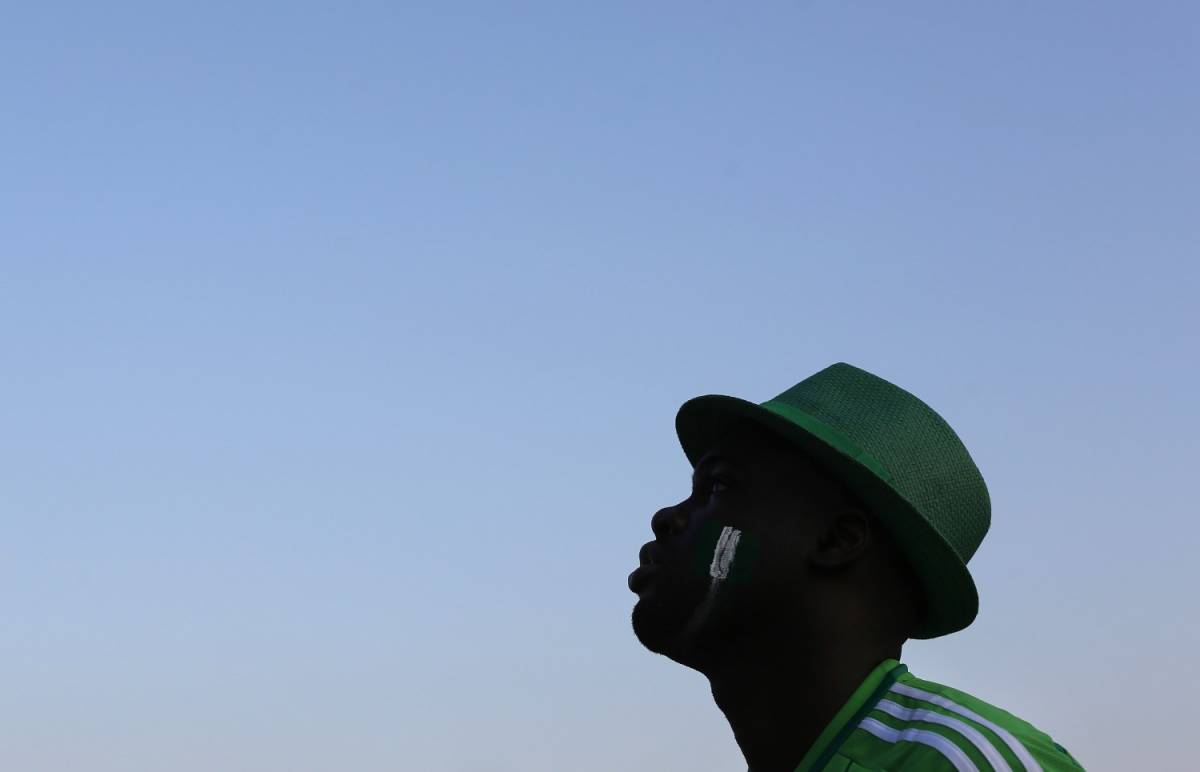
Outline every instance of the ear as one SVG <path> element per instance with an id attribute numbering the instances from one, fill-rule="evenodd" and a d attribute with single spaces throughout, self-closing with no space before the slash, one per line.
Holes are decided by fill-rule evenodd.
<path id="1" fill-rule="evenodd" d="M 833 513 L 828 516 L 815 546 L 808 556 L 812 564 L 822 569 L 836 569 L 854 562 L 869 546 L 872 534 L 868 516 L 857 510 L 849 509 Z"/>

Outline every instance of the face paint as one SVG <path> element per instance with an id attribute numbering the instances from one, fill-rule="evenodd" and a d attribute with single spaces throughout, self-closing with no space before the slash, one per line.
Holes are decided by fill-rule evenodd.
<path id="1" fill-rule="evenodd" d="M 740 584 L 747 581 L 758 550 L 758 540 L 742 530 L 711 521 L 705 526 L 697 540 L 696 563 L 697 573 L 702 569 L 710 581 L 709 590 L 704 599 L 697 607 L 684 632 L 684 640 L 691 642 L 710 616 L 719 598 L 724 596 L 722 589 L 727 583 Z"/>
<path id="2" fill-rule="evenodd" d="M 750 579 L 759 551 L 759 540 L 751 533 L 713 521 L 706 524 L 698 535 L 693 554 L 692 569 L 694 574 L 708 577 L 714 582 L 718 581 L 741 585 Z"/>
<path id="3" fill-rule="evenodd" d="M 713 557 L 709 569 L 709 574 L 714 584 L 728 578 L 734 560 L 742 531 L 725 525 L 722 529 L 713 553 Z"/>

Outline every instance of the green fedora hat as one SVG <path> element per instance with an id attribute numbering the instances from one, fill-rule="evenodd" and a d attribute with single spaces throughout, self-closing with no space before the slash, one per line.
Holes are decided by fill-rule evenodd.
<path id="1" fill-rule="evenodd" d="M 683 404 L 676 417 L 676 430 L 685 453 L 693 466 L 724 435 L 732 421 L 748 418 L 783 437 L 848 486 L 886 527 L 916 572 L 925 596 L 926 614 L 912 638 L 933 638 L 966 628 L 978 614 L 978 593 L 967 566 L 990 526 L 990 500 L 984 479 L 959 438 L 943 418 L 917 397 L 885 380 L 849 364 L 837 363 L 815 374 L 761 405 L 734 397 L 715 395 L 700 396 Z"/>

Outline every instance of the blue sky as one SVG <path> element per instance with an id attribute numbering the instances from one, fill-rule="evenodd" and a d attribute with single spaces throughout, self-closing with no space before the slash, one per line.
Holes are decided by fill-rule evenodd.
<path id="1" fill-rule="evenodd" d="M 683 496 L 690 471 L 672 433 L 676 407 L 709 391 L 764 400 L 835 360 L 861 365 L 921 395 L 957 428 L 990 483 L 994 527 L 972 564 L 983 597 L 980 620 L 963 634 L 906 648 L 912 670 L 1002 705 L 1052 733 L 1092 770 L 1170 767 L 1188 753 L 1200 535 L 1189 485 L 1198 448 L 1200 109 L 1195 98 L 1200 13 L 1191 3 L 897 4 L 815 2 L 782 3 L 357 3 L 41 3 L 10 7 L 0 31 L 0 351 L 7 365 L 0 387 L 0 598 L 0 768 L 30 770 L 572 770 L 743 769 L 743 762 L 702 678 L 642 651 L 629 631 L 627 577 L 654 510 Z"/>

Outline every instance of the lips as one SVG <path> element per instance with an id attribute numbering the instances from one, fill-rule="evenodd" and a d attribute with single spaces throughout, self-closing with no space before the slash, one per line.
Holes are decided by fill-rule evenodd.
<path id="1" fill-rule="evenodd" d="M 649 542 L 642 547 L 639 553 L 640 566 L 629 575 L 628 582 L 629 589 L 635 593 L 639 593 L 647 587 L 654 576 L 659 570 L 659 559 L 657 545 L 653 542 Z"/>
<path id="2" fill-rule="evenodd" d="M 650 564 L 643 565 L 633 571 L 628 578 L 628 585 L 630 590 L 636 594 L 640 594 L 650 583 L 659 570 L 657 565 Z"/>

